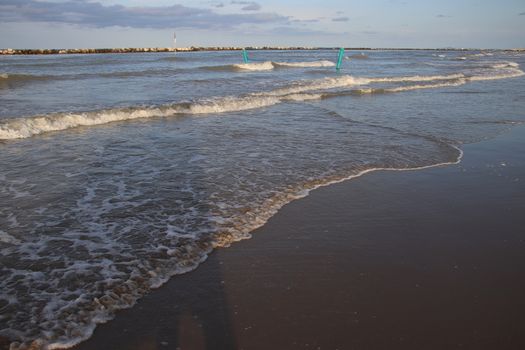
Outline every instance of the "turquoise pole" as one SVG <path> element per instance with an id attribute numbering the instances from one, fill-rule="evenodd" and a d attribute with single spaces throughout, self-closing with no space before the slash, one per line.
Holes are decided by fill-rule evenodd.
<path id="1" fill-rule="evenodd" d="M 338 59 L 336 67 L 336 70 L 340 70 L 341 65 L 344 57 L 344 52 L 345 52 L 344 48 L 340 48 L 339 52 Z"/>
<path id="2" fill-rule="evenodd" d="M 249 60 L 248 55 L 245 49 L 244 48 L 242 53 L 243 55 L 243 59 L 244 63 L 249 63 Z"/>

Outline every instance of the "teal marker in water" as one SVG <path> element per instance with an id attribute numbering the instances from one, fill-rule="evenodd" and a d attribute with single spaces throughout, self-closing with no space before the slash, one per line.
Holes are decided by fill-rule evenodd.
<path id="1" fill-rule="evenodd" d="M 248 55 L 245 49 L 243 49 L 242 51 L 243 57 L 244 64 L 245 63 L 249 63 L 249 60 Z"/>
<path id="2" fill-rule="evenodd" d="M 336 67 L 336 70 L 340 70 L 341 65 L 344 57 L 344 52 L 345 52 L 344 48 L 340 48 L 339 52 L 338 59 Z"/>

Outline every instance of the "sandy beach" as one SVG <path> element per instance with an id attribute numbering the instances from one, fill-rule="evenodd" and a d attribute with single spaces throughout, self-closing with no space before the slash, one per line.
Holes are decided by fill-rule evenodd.
<path id="1" fill-rule="evenodd" d="M 525 258 L 525 178 L 525 128 L 517 127 L 495 139 L 464 146 L 465 156 L 460 164 L 416 171 L 378 171 L 353 180 L 316 190 L 307 197 L 288 204 L 263 227 L 253 232 L 253 238 L 216 251 L 195 271 L 174 278 L 165 285 L 139 301 L 135 307 L 118 313 L 116 319 L 97 328 L 93 337 L 74 349 L 353 349 L 520 349 L 525 347 Z"/>

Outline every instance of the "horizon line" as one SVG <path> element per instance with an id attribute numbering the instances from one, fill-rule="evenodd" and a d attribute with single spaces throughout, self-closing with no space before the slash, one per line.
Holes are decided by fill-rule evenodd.
<path id="1" fill-rule="evenodd" d="M 416 50 L 439 51 L 519 51 L 517 52 L 525 51 L 525 48 L 499 48 L 501 49 L 487 48 L 441 47 L 431 48 L 401 47 L 355 47 L 333 46 L 320 47 L 302 46 L 266 46 L 195 46 L 172 48 L 174 47 L 125 47 L 103 48 L 26 48 L 20 49 L 4 48 L 0 48 L 0 55 L 40 54 L 78 54 L 101 53 L 135 53 L 158 52 L 183 52 L 206 51 L 236 51 L 245 49 L 248 50 L 332 50 L 342 48 L 346 50 L 378 51 L 383 50 L 393 51 L 397 50 L 404 51 Z"/>

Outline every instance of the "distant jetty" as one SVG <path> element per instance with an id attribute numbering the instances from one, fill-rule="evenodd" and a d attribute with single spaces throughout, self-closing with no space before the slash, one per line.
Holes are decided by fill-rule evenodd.
<path id="1" fill-rule="evenodd" d="M 0 49 L 0 55 L 46 55 L 69 54 L 96 54 L 119 53 L 144 53 L 167 52 L 183 52 L 206 51 L 237 51 L 245 49 L 248 50 L 332 50 L 339 49 L 339 47 L 272 47 L 268 46 L 260 47 L 192 47 L 183 48 L 89 48 L 67 49 Z M 470 51 L 474 50 L 485 51 L 502 51 L 525 52 L 525 48 L 497 50 L 489 49 L 459 48 L 387 48 L 347 47 L 346 50 L 377 51 L 395 51 L 402 50 L 413 51 L 422 50 L 445 51 Z"/>
<path id="2" fill-rule="evenodd" d="M 178 52 L 209 51 L 239 51 L 244 49 L 253 50 L 314 50 L 320 48 L 306 47 L 195 47 L 182 48 L 89 48 L 67 49 L 0 49 L 0 55 L 44 55 L 67 54 L 93 54 L 116 53 L 133 53 Z"/>

